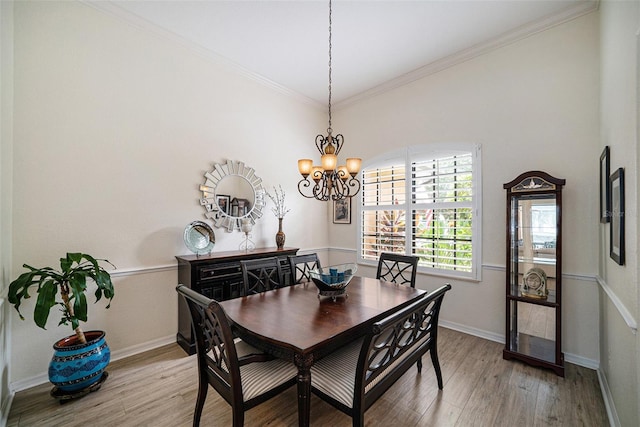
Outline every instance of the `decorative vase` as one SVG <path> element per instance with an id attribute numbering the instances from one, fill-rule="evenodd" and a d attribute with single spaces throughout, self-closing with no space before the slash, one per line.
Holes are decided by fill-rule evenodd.
<path id="1" fill-rule="evenodd" d="M 279 229 L 277 233 L 276 234 L 276 239 L 277 249 L 283 249 L 285 242 L 285 234 L 282 230 L 282 224 L 283 218 L 278 218 L 279 222 Z"/>
<path id="2" fill-rule="evenodd" d="M 86 331 L 85 335 L 87 344 L 80 343 L 75 334 L 58 341 L 53 345 L 54 353 L 49 366 L 48 373 L 50 382 L 60 391 L 66 393 L 74 393 L 90 387 L 102 379 L 105 370 L 110 360 L 110 350 L 105 338 L 105 331 Z"/>

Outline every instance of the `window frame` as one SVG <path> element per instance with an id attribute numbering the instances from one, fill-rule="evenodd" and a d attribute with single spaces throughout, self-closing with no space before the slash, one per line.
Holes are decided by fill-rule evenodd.
<path id="1" fill-rule="evenodd" d="M 412 193 L 412 181 L 411 177 L 412 163 L 421 159 L 430 158 L 435 159 L 449 156 L 458 153 L 471 153 L 472 163 L 472 237 L 471 241 L 472 249 L 471 271 L 467 272 L 422 266 L 418 265 L 418 273 L 470 281 L 481 281 L 482 249 L 482 176 L 481 145 L 473 143 L 439 143 L 415 145 L 388 152 L 364 162 L 360 174 L 361 181 L 363 179 L 365 170 L 376 169 L 404 164 L 405 170 L 405 199 L 403 204 L 395 205 L 379 205 L 375 207 L 364 207 L 364 186 L 356 204 L 357 232 L 357 262 L 364 265 L 377 266 L 379 260 L 363 259 L 363 211 L 368 210 L 380 210 L 392 206 L 404 211 L 407 220 L 412 217 L 411 213 L 414 208 Z M 413 231 L 411 226 L 405 225 L 405 254 L 412 254 Z"/>

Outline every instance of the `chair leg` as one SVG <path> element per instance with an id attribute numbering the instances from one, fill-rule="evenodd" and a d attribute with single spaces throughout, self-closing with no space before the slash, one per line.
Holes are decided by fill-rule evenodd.
<path id="1" fill-rule="evenodd" d="M 364 427 L 364 413 L 354 413 L 352 417 L 352 426 L 355 427 Z"/>
<path id="2" fill-rule="evenodd" d="M 200 383 L 197 397 L 194 415 L 193 423 L 193 427 L 199 427 L 204 404 L 207 395 L 208 389 L 208 383 L 200 381 Z"/>
<path id="3" fill-rule="evenodd" d="M 420 357 L 417 361 L 417 365 L 418 373 L 421 373 L 422 367 L 422 357 Z"/>
<path id="4" fill-rule="evenodd" d="M 244 423 L 244 408 L 242 407 L 234 407 L 233 410 L 233 427 L 243 427 Z"/>
<path id="5" fill-rule="evenodd" d="M 437 351 L 437 347 L 433 346 L 430 350 L 431 357 L 435 372 L 437 377 L 438 387 L 441 391 L 443 388 L 443 382 L 441 370 L 438 358 Z"/>

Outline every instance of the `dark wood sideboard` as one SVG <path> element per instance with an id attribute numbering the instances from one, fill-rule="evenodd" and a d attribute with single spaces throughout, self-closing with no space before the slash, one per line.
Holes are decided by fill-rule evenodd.
<path id="1" fill-rule="evenodd" d="M 271 257 L 278 257 L 281 262 L 285 284 L 292 284 L 290 267 L 288 261 L 288 256 L 297 254 L 298 248 L 290 248 L 286 247 L 280 250 L 273 248 L 259 248 L 252 251 L 233 251 L 212 253 L 207 255 L 190 255 L 176 256 L 178 263 L 178 283 L 183 284 L 200 293 L 210 298 L 220 301 L 239 297 L 243 281 L 240 261 L 244 260 Z M 176 338 L 177 343 L 190 355 L 195 353 L 195 342 L 191 328 L 191 319 L 188 307 L 185 301 L 179 298 L 178 304 L 178 332 Z"/>

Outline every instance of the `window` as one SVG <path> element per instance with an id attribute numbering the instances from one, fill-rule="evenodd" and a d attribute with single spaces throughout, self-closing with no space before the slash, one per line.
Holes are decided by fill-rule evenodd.
<path id="1" fill-rule="evenodd" d="M 362 172 L 362 190 L 359 221 L 360 234 L 359 262 L 375 264 L 382 252 L 392 252 L 419 256 L 419 270 L 430 273 L 479 280 L 481 222 L 480 165 L 480 146 L 469 144 L 444 144 L 411 147 L 374 160 L 365 165 Z"/>

